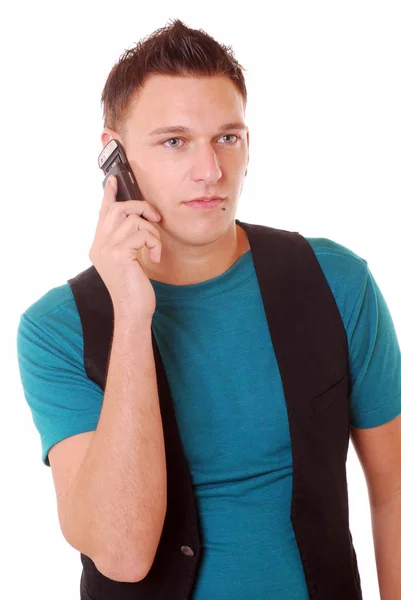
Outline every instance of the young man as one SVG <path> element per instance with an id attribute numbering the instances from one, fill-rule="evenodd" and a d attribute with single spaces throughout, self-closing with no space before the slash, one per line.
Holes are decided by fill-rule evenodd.
<path id="1" fill-rule="evenodd" d="M 42 461 L 53 470 L 61 530 L 67 541 L 82 554 L 81 598 L 163 598 L 296 600 L 321 599 L 324 585 L 334 590 L 343 575 L 337 571 L 330 580 L 313 576 L 321 547 L 308 563 L 302 543 L 292 525 L 293 456 L 292 437 L 280 371 L 265 314 L 248 234 L 235 218 L 249 158 L 249 132 L 245 123 L 246 89 L 241 68 L 230 51 L 205 34 L 175 21 L 123 55 L 110 73 L 103 92 L 104 116 L 103 146 L 113 137 L 122 143 L 145 200 L 116 201 L 117 181 L 112 177 L 106 186 L 90 257 L 100 278 L 81 296 L 86 275 L 49 291 L 22 314 L 18 335 L 18 355 L 24 392 L 42 441 Z M 366 474 L 372 510 L 372 520 L 380 586 L 384 600 L 401 597 L 399 528 L 401 520 L 401 351 L 388 308 L 365 260 L 340 244 L 324 238 L 306 239 L 329 285 L 347 337 L 350 381 L 349 409 L 352 438 Z M 169 487 L 181 456 L 177 450 L 167 468 L 166 455 L 174 426 L 160 410 L 162 379 L 155 363 L 153 333 L 166 371 L 180 437 L 190 472 L 202 545 L 201 552 L 181 537 L 180 514 L 173 514 L 180 495 L 190 500 L 190 492 L 181 481 Z M 92 377 L 88 349 L 94 334 L 94 353 L 109 350 L 105 385 L 100 383 L 104 374 Z M 111 345 L 107 349 L 102 334 L 112 321 L 94 311 L 103 289 L 107 288 L 113 313 Z M 354 580 L 341 599 L 361 598 L 356 564 L 347 564 Z M 311 509 L 311 538 L 317 535 L 313 528 L 321 506 Z M 264 268 L 268 271 L 276 257 L 267 255 Z M 334 400 L 327 393 L 321 395 L 329 406 Z M 341 502 L 333 493 L 333 511 Z M 338 528 L 335 517 L 327 530 Z"/>

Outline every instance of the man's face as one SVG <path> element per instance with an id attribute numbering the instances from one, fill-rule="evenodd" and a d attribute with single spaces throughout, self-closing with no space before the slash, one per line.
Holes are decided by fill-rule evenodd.
<path id="1" fill-rule="evenodd" d="M 244 122 L 245 110 L 242 96 L 230 79 L 224 76 L 198 77 L 183 77 L 158 75 L 148 77 L 134 104 L 126 124 L 126 139 L 121 139 L 108 129 L 104 130 L 121 141 L 144 198 L 162 215 L 162 220 L 157 225 L 162 232 L 183 243 L 200 244 L 213 241 L 232 225 L 242 189 L 249 156 L 249 134 Z M 184 201 L 211 195 L 224 196 L 225 202 L 212 209 L 199 209 L 186 205 Z M 152 133 L 156 129 L 178 126 L 188 128 L 187 132 Z M 104 145 L 110 138 L 103 133 L 102 138 Z M 230 127 L 222 128 L 231 123 L 244 124 Z"/>

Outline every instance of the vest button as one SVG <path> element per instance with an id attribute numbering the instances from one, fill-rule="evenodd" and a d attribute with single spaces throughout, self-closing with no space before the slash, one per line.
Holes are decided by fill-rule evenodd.
<path id="1" fill-rule="evenodd" d="M 194 551 L 188 546 L 184 545 L 180 547 L 182 548 L 181 549 L 182 553 L 186 555 L 187 556 L 194 556 Z"/>

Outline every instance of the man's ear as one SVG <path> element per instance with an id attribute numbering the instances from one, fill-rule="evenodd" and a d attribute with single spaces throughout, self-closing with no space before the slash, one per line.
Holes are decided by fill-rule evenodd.
<path id="1" fill-rule="evenodd" d="M 115 139 L 122 143 L 120 136 L 114 131 L 108 128 L 105 128 L 102 133 L 101 136 L 101 140 L 103 148 L 111 139 Z"/>

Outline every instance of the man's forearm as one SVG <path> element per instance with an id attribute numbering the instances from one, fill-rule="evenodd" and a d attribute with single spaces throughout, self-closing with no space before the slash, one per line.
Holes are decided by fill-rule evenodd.
<path id="1" fill-rule="evenodd" d="M 87 454 L 70 490 L 67 503 L 64 526 L 71 544 L 85 554 L 98 559 L 97 567 L 111 578 L 122 581 L 132 581 L 148 567 L 156 550 L 164 521 L 166 505 L 166 472 L 164 442 L 153 353 L 150 322 L 136 325 L 128 314 L 126 318 L 116 318 L 104 399 L 98 425 Z"/>
<path id="2" fill-rule="evenodd" d="M 375 553 L 381 600 L 401 600 L 401 492 L 386 503 L 379 507 L 371 510 L 372 529 L 374 542 Z"/>

